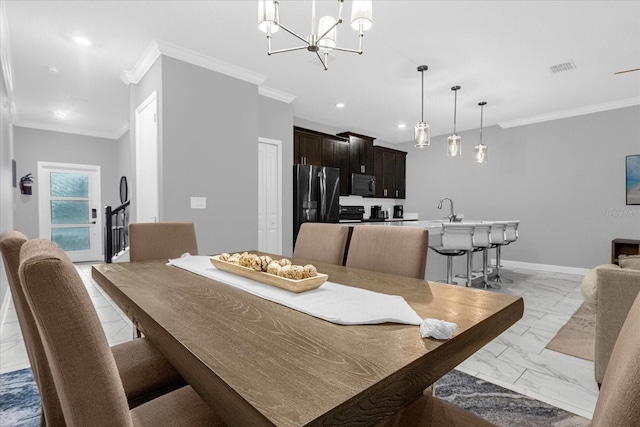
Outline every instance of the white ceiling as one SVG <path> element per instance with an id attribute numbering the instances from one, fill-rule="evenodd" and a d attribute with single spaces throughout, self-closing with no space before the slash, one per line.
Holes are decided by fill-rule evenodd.
<path id="1" fill-rule="evenodd" d="M 374 27 L 365 34 L 363 56 L 340 51 L 332 54 L 328 71 L 324 71 L 314 54 L 304 51 L 268 56 L 266 38 L 257 28 L 257 1 L 3 1 L 3 68 L 12 72 L 12 84 L 8 90 L 13 102 L 15 125 L 118 138 L 127 128 L 129 89 L 121 78 L 123 72 L 132 70 L 153 41 L 166 42 L 265 76 L 264 86 L 294 95 L 294 116 L 394 143 L 410 141 L 421 111 L 421 77 L 416 67 L 425 63 L 425 120 L 432 125 L 432 135 L 450 134 L 453 124 L 453 85 L 463 86 L 458 95 L 458 131 L 480 127 L 480 101 L 485 101 L 484 125 L 500 124 L 505 127 L 547 119 L 640 104 L 640 71 L 614 75 L 616 71 L 640 68 L 640 1 L 373 1 Z M 310 31 L 311 1 L 280 1 L 281 22 L 305 36 Z M 349 24 L 351 1 L 345 1 L 345 23 L 338 30 L 338 44 L 355 49 L 358 39 Z M 279 30 L 273 37 L 273 49 L 299 45 L 293 37 Z M 318 16 L 337 13 L 337 1 L 318 1 Z M 576 69 L 553 74 L 548 67 L 572 61 Z M 70 40 L 77 34 L 92 40 L 92 47 L 79 47 Z M 65 118 L 55 117 L 55 110 L 67 113 Z M 337 101 L 347 104 L 344 109 L 334 108 Z M 57 74 L 47 70 L 51 65 L 60 70 Z M 398 123 L 407 123 L 407 129 L 397 129 Z"/>

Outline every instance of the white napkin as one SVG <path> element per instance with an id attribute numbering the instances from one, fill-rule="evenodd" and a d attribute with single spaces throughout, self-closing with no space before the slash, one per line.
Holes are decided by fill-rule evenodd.
<path id="1" fill-rule="evenodd" d="M 456 323 L 448 322 L 447 321 L 429 318 L 425 318 L 420 325 L 420 330 L 422 338 L 430 337 L 441 340 L 451 338 L 455 332 L 457 325 Z"/>
<path id="2" fill-rule="evenodd" d="M 180 258 L 169 260 L 169 264 L 202 276 L 218 281 L 260 297 L 333 323 L 345 325 L 396 323 L 414 325 L 422 325 L 425 321 L 440 322 L 434 319 L 427 319 L 423 321 L 420 317 L 401 296 L 384 294 L 339 284 L 328 281 L 318 288 L 300 293 L 295 293 L 265 284 L 227 272 L 216 269 L 211 263 L 208 256 L 193 256 L 185 254 Z M 430 336 L 439 339 L 450 338 L 455 330 L 455 323 L 453 330 L 446 338 L 437 338 L 444 335 L 428 335 L 422 334 L 423 337 Z M 431 326 L 426 328 L 431 331 Z"/>

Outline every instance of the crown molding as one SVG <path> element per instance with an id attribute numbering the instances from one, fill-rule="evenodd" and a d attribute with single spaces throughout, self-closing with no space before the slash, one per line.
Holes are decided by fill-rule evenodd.
<path id="1" fill-rule="evenodd" d="M 49 131 L 65 133 L 86 136 L 108 139 L 117 140 L 121 138 L 129 129 L 129 125 L 128 121 L 124 121 L 120 127 L 114 132 L 103 132 L 78 128 L 71 126 L 59 125 L 39 122 L 23 121 L 19 121 L 13 124 L 18 127 L 28 128 Z"/>
<path id="2" fill-rule="evenodd" d="M 259 95 L 271 98 L 282 102 L 289 103 L 293 102 L 296 96 L 283 91 L 265 86 L 261 84 L 258 89 Z"/>
<path id="3" fill-rule="evenodd" d="M 123 71 L 120 76 L 121 80 L 126 84 L 137 84 L 148 71 L 161 54 L 158 45 L 154 39 L 149 47 L 144 52 L 131 71 Z"/>
<path id="4" fill-rule="evenodd" d="M 640 98 L 628 98 L 626 99 L 572 109 L 521 119 L 497 123 L 502 128 L 509 128 L 527 125 L 549 121 L 579 116 L 594 113 L 640 105 Z"/>

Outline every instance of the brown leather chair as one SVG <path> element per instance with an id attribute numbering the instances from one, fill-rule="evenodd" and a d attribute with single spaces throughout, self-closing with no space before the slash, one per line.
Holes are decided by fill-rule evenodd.
<path id="1" fill-rule="evenodd" d="M 619 333 L 606 369 L 591 423 L 591 427 L 600 427 L 617 426 L 626 427 L 637 426 L 640 419 L 640 368 L 640 295 L 637 295 L 635 300 Z M 604 270 L 599 273 L 605 276 L 609 274 L 621 274 L 611 270 Z M 621 273 L 633 276 L 632 270 Z"/>
<path id="2" fill-rule="evenodd" d="M 303 223 L 300 228 L 296 241 L 293 253 L 294 258 L 299 258 L 314 261 L 337 265 L 343 265 L 349 234 L 349 228 L 338 224 L 318 223 Z"/>
<path id="3" fill-rule="evenodd" d="M 73 426 L 126 426 L 145 425 L 190 426 L 223 425 L 218 416 L 197 394 L 191 387 L 186 386 L 143 404 L 133 409 L 129 408 L 116 362 L 86 288 L 72 263 L 63 251 L 52 242 L 44 239 L 33 239 L 24 243 L 21 250 L 19 276 L 42 341 L 66 424 Z"/>
<path id="4" fill-rule="evenodd" d="M 42 425 L 57 426 L 65 424 L 60 403 L 54 384 L 50 367 L 46 358 L 44 346 L 39 334 L 33 314 L 27 302 L 18 274 L 21 248 L 28 238 L 20 232 L 11 230 L 0 234 L 0 247 L 12 297 L 31 367 L 40 393 L 42 405 Z M 130 407 L 135 407 L 166 392 L 177 389 L 185 384 L 184 380 L 162 355 L 144 338 L 111 347 Z"/>
<path id="5" fill-rule="evenodd" d="M 351 267 L 421 279 L 425 278 L 429 234 L 427 228 L 379 225 L 358 225 L 353 227 L 353 231 L 347 254 L 346 266 Z"/>
<path id="6" fill-rule="evenodd" d="M 190 222 L 161 222 L 159 223 L 134 223 L 129 225 L 130 261 L 161 260 L 165 260 L 177 258 L 187 252 L 193 255 L 198 255 L 198 249 L 194 223 Z"/>

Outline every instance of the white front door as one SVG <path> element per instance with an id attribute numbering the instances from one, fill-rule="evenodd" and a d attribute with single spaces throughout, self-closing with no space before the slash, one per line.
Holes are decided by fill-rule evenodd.
<path id="1" fill-rule="evenodd" d="M 136 196 L 134 200 L 137 222 L 157 222 L 159 217 L 159 176 L 158 169 L 159 165 L 158 146 L 157 101 L 157 92 L 153 92 L 150 96 L 137 107 L 135 113 L 135 138 L 136 160 L 136 176 L 135 189 Z"/>
<path id="2" fill-rule="evenodd" d="M 258 216 L 258 250 L 278 254 L 282 254 L 282 187 L 281 152 L 281 142 L 264 138 L 259 138 L 259 146 L 258 183 L 259 193 Z"/>
<path id="3" fill-rule="evenodd" d="M 97 261 L 103 259 L 102 234 L 102 217 L 100 193 L 100 166 L 56 163 L 46 162 L 38 162 L 39 234 L 40 238 L 50 239 L 64 250 L 72 261 L 76 262 L 89 261 Z"/>

